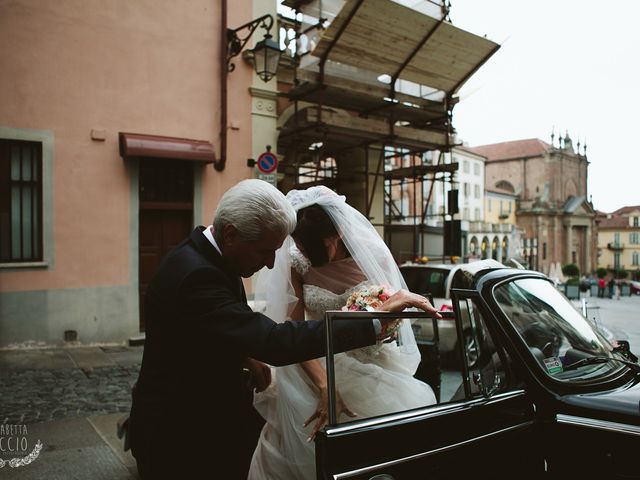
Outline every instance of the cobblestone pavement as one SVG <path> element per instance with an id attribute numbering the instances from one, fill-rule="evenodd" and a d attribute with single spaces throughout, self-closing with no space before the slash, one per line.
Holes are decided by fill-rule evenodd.
<path id="1" fill-rule="evenodd" d="M 18 369 L 0 369 L 0 422 L 15 424 L 27 424 L 70 417 L 80 417 L 129 411 L 131 402 L 131 388 L 137 378 L 140 366 L 135 360 L 124 365 L 90 366 L 74 366 L 63 368 L 48 368 L 44 367 L 30 368 L 27 364 Z"/>

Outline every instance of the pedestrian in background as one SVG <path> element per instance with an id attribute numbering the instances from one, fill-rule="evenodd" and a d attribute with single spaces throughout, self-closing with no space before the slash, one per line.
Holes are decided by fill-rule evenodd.
<path id="1" fill-rule="evenodd" d="M 605 286 L 605 282 L 604 278 L 600 278 L 598 282 L 598 297 L 602 298 L 603 297 L 604 297 Z"/>

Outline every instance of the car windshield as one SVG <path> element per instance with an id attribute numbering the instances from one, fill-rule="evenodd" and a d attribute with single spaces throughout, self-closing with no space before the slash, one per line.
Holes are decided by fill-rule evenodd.
<path id="1" fill-rule="evenodd" d="M 558 380 L 571 381 L 583 381 L 594 380 L 608 374 L 622 366 L 611 354 L 612 347 L 602 335 L 594 329 L 591 325 L 565 297 L 547 280 L 538 278 L 529 278 L 516 280 L 497 286 L 494 291 L 495 298 L 504 313 L 528 347 L 531 353 L 543 370 L 549 375 Z M 583 359 L 603 356 L 611 360 L 594 363 Z"/>

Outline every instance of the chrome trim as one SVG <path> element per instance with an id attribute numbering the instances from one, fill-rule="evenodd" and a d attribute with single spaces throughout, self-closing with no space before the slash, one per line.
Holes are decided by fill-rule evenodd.
<path id="1" fill-rule="evenodd" d="M 430 456 L 438 453 L 457 448 L 464 445 L 474 443 L 481 440 L 507 432 L 527 427 L 533 424 L 533 421 L 528 421 L 521 424 L 516 425 L 460 442 L 442 447 L 429 451 L 377 464 L 346 472 L 334 474 L 332 478 L 336 480 L 344 479 L 355 476 L 371 472 L 378 469 L 387 467 Z"/>
<path id="2" fill-rule="evenodd" d="M 497 394 L 488 399 L 480 398 L 458 402 L 439 405 L 421 407 L 417 410 L 405 411 L 374 418 L 353 421 L 346 425 L 326 426 L 325 431 L 327 436 L 339 435 L 378 426 L 383 426 L 391 422 L 398 422 L 408 420 L 417 420 L 417 417 L 424 416 L 432 417 L 464 410 L 470 408 L 474 408 L 480 405 L 490 404 L 496 401 L 506 400 L 512 398 L 523 395 L 525 391 L 521 389 Z"/>
<path id="3" fill-rule="evenodd" d="M 603 430 L 619 432 L 640 436 L 640 426 L 626 424 L 602 420 L 562 414 L 556 414 L 556 421 L 562 424 L 575 425 Z"/>

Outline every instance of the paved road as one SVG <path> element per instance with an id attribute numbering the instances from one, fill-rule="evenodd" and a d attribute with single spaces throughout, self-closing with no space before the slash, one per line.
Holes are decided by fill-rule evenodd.
<path id="1" fill-rule="evenodd" d="M 2 388 L 0 399 L 0 421 L 12 424 L 26 424 L 71 417 L 84 417 L 129 411 L 131 398 L 130 394 L 132 385 L 136 381 L 141 361 L 142 347 L 79 347 L 76 348 L 0 351 L 0 381 Z"/>
<path id="2" fill-rule="evenodd" d="M 20 427 L 20 438 L 27 442 L 25 449 L 18 454 L 0 450 L 0 460 L 4 460 L 4 467 L 0 471 L 0 477 L 21 480 L 39 480 L 45 478 L 53 480 L 83 479 L 102 480 L 133 480 L 138 478 L 135 462 L 130 452 L 123 451 L 123 444 L 116 434 L 116 423 L 130 408 L 130 389 L 137 378 L 142 356 L 142 347 L 93 347 L 80 346 L 71 348 L 10 350 L 0 351 L 0 424 Z M 32 455 L 41 441 L 41 451 L 25 465 L 10 466 L 9 461 Z M 0 431 L 6 447 L 12 434 Z"/>
<path id="3" fill-rule="evenodd" d="M 596 322 L 601 324 L 608 328 L 615 335 L 617 339 L 629 340 L 632 352 L 640 357 L 640 295 L 636 295 L 629 297 L 621 297 L 620 300 L 615 299 L 591 297 L 589 296 L 584 297 L 587 303 L 588 317 Z M 581 304 L 577 301 L 572 301 L 577 307 Z"/>

